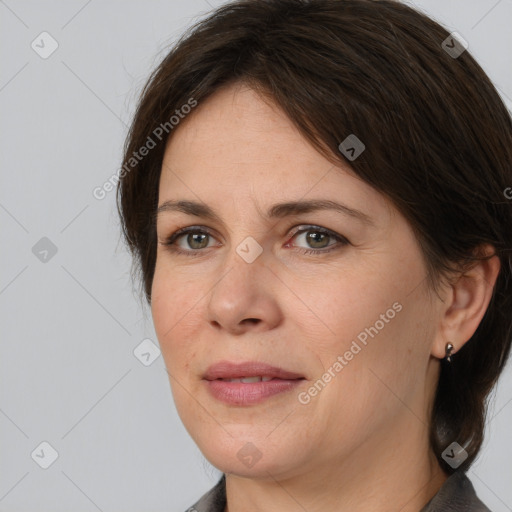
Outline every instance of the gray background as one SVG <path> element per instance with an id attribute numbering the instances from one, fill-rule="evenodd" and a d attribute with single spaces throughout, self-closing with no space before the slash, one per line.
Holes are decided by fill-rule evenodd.
<path id="1" fill-rule="evenodd" d="M 220 473 L 209 465 L 183 428 L 174 406 L 162 356 L 146 367 L 132 352 L 145 338 L 156 340 L 149 310 L 141 309 L 129 282 L 130 258 L 120 242 L 114 191 L 99 201 L 91 193 L 118 170 L 126 129 L 142 84 L 169 46 L 192 22 L 222 2 L 213 0 L 120 1 L 0 0 L 1 67 L 0 78 L 1 135 L 0 158 L 2 173 L 0 192 L 1 249 L 0 300 L 1 323 L 0 390 L 0 511 L 183 511 L 216 482 Z M 414 2 L 451 30 L 458 31 L 512 108 L 512 0 L 423 0 Z M 480 457 L 469 475 L 483 501 L 495 512 L 512 511 L 512 446 L 510 435 L 512 420 L 512 367 L 510 363 L 492 399 L 486 442 Z M 43 30 L 49 32 L 60 46 L 45 60 L 30 47 Z M 45 470 L 39 466 L 51 453 L 39 444 L 45 440 L 59 453 L 56 461 Z M 48 245 L 47 236 L 58 252 L 41 253 Z"/>

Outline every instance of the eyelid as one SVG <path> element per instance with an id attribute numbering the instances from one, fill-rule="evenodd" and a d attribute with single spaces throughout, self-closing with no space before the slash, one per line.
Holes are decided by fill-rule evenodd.
<path id="1" fill-rule="evenodd" d="M 318 225 L 312 224 L 301 224 L 296 226 L 289 232 L 288 236 L 294 237 L 297 233 L 301 233 L 307 231 L 317 231 L 328 234 L 333 237 L 343 238 L 342 236 L 331 230 Z"/>
<path id="2" fill-rule="evenodd" d="M 199 232 L 207 234 L 212 238 L 216 238 L 216 236 L 211 229 L 204 226 L 198 225 L 193 225 L 179 228 L 170 235 L 168 236 L 163 235 L 164 241 L 160 243 L 164 245 L 171 245 L 179 238 L 183 235 L 189 234 L 191 232 Z"/>
<path id="3" fill-rule="evenodd" d="M 337 245 L 347 245 L 351 243 L 346 237 L 335 232 L 327 228 L 320 226 L 312 224 L 302 224 L 295 227 L 290 235 L 289 234 L 290 240 L 296 237 L 294 236 L 299 235 L 309 231 L 314 231 L 322 233 L 327 235 L 331 238 L 335 239 L 337 242 Z M 336 244 L 332 244 L 323 249 L 309 249 L 301 248 L 304 250 L 308 250 L 313 251 L 318 253 L 322 253 L 328 252 L 327 248 L 336 245 Z M 289 241 L 285 244 L 288 245 Z"/>

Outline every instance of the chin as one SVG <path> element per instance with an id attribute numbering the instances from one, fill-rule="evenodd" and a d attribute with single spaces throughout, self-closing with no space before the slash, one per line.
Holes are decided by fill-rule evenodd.
<path id="1" fill-rule="evenodd" d="M 287 453 L 286 447 L 283 443 L 284 439 L 277 436 L 272 440 L 268 439 L 267 433 L 261 435 L 261 439 L 253 434 L 249 434 L 249 427 L 247 431 L 248 435 L 235 436 L 231 437 L 223 429 L 222 439 L 209 436 L 208 440 L 195 439 L 196 443 L 207 460 L 220 471 L 233 474 L 242 477 L 267 479 L 273 476 L 283 475 L 302 465 L 303 461 L 297 459 L 297 449 L 290 446 L 292 451 Z"/>

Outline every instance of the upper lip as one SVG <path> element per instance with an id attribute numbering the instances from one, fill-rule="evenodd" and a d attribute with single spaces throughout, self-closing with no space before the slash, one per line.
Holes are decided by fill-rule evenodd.
<path id="1" fill-rule="evenodd" d="M 251 377 L 259 376 L 264 377 L 269 377 L 289 380 L 305 378 L 302 375 L 274 366 L 262 362 L 252 361 L 237 363 L 226 361 L 220 361 L 210 366 L 207 370 L 203 378 L 209 380 L 236 378 Z"/>

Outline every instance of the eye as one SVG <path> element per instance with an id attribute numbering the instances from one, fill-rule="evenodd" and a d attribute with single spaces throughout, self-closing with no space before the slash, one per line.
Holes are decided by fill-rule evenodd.
<path id="1" fill-rule="evenodd" d="M 318 254 L 330 252 L 343 246 L 348 245 L 350 242 L 343 236 L 319 226 L 308 226 L 294 232 L 292 239 L 302 239 L 310 248 L 299 251 L 305 254 Z M 328 244 L 329 240 L 334 240 L 334 243 Z M 287 242 L 286 247 L 290 247 L 290 242 Z"/>
<path id="2" fill-rule="evenodd" d="M 181 229 L 180 229 L 175 232 L 162 243 L 169 251 L 192 256 L 199 255 L 201 249 L 209 248 L 208 247 L 209 238 L 213 238 L 210 232 L 198 226 L 193 226 Z M 183 239 L 183 243 L 189 247 L 184 247 L 178 243 L 175 243 Z"/>

